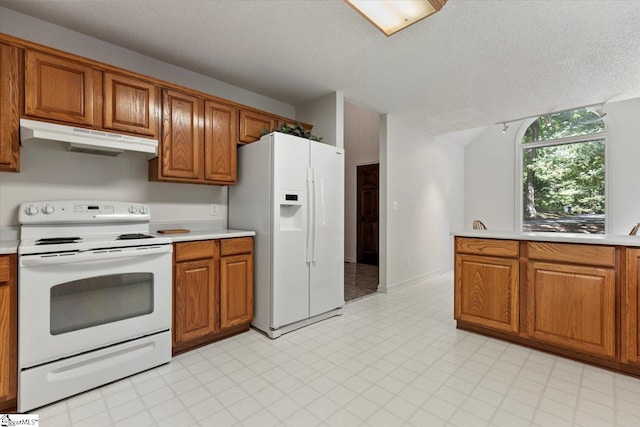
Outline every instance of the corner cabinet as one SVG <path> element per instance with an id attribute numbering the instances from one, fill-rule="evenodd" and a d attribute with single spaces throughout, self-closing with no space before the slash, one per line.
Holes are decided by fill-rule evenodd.
<path id="1" fill-rule="evenodd" d="M 212 184 L 223 185 L 234 184 L 237 180 L 237 153 L 236 149 L 237 109 L 231 106 L 205 99 L 186 92 L 164 89 L 162 93 L 162 129 L 158 157 L 150 160 L 149 179 L 153 181 L 178 182 L 187 182 L 199 184 Z"/>
<path id="2" fill-rule="evenodd" d="M 627 273 L 623 288 L 622 297 L 622 361 L 633 366 L 640 367 L 640 293 L 638 288 L 640 285 L 640 249 L 627 249 Z"/>
<path id="3" fill-rule="evenodd" d="M 22 61 L 22 49 L 12 46 L 6 44 L 0 43 L 0 171 L 19 172 L 19 162 L 20 148 L 19 135 L 20 101 L 22 83 L 21 79 Z"/>
<path id="4" fill-rule="evenodd" d="M 519 333 L 519 305 L 518 290 L 519 270 L 518 251 L 519 245 L 517 241 L 506 241 L 482 239 L 456 238 L 455 281 L 455 319 L 510 333 Z"/>
<path id="5" fill-rule="evenodd" d="M 253 237 L 211 240 L 175 243 L 174 258 L 173 310 L 173 354 L 177 354 L 247 330 L 253 318 Z"/>
<path id="6" fill-rule="evenodd" d="M 0 343 L 3 343 L 0 347 L 0 413 L 15 409 L 17 392 L 17 275 L 16 270 L 17 266 L 16 255 L 0 255 Z"/>

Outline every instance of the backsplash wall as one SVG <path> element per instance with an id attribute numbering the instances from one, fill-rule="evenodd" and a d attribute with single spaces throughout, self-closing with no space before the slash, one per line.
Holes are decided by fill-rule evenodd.
<path id="1" fill-rule="evenodd" d="M 80 153 L 66 152 L 62 143 L 52 143 L 48 145 L 44 144 L 23 146 L 21 152 L 21 173 L 0 173 L 0 227 L 18 225 L 18 207 L 21 202 L 62 199 L 67 201 L 76 199 L 128 201 L 149 203 L 153 221 L 197 221 L 217 219 L 223 219 L 226 227 L 227 209 L 227 188 L 223 186 L 148 182 L 148 156 L 141 153 L 124 153 L 116 157 L 112 157 Z M 212 202 L 218 205 L 217 216 L 210 215 Z"/>

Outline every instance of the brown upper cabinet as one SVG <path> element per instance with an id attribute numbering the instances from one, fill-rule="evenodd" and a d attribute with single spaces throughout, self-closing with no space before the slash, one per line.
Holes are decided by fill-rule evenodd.
<path id="1" fill-rule="evenodd" d="M 238 112 L 235 107 L 205 99 L 187 93 L 164 89 L 162 93 L 162 134 L 158 157 L 150 161 L 150 180 L 226 185 L 235 183 L 237 178 L 237 156 L 236 145 Z"/>
<path id="2" fill-rule="evenodd" d="M 28 116 L 82 125 L 93 125 L 93 70 L 91 65 L 37 51 L 26 50 L 25 55 L 25 115 Z"/>
<path id="3" fill-rule="evenodd" d="M 278 125 L 278 120 L 276 117 L 266 114 L 248 110 L 240 110 L 240 126 L 239 143 L 249 143 L 257 141 L 265 131 L 270 132 L 274 130 Z"/>
<path id="4" fill-rule="evenodd" d="M 22 50 L 16 47 L 0 43 L 0 171 L 19 172 L 19 129 L 20 107 L 21 70 Z"/>
<path id="5" fill-rule="evenodd" d="M 157 137 L 158 119 L 157 115 L 158 87 L 154 84 L 147 81 L 109 72 L 104 72 L 104 98 L 103 103 L 104 119 L 103 128 L 122 131 L 153 137 Z"/>

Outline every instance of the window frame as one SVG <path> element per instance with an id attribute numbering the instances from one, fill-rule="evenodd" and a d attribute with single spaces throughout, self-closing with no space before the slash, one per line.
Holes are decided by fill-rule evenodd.
<path id="1" fill-rule="evenodd" d="M 610 229 L 609 198 L 609 173 L 610 151 L 609 143 L 610 125 L 606 116 L 599 118 L 603 121 L 605 128 L 604 132 L 574 136 L 542 141 L 523 143 L 522 141 L 526 131 L 532 123 L 546 115 L 541 115 L 524 120 L 516 133 L 515 144 L 515 171 L 516 175 L 515 184 L 515 206 L 516 232 L 521 233 L 532 233 L 536 234 L 540 233 L 559 234 L 572 234 L 564 232 L 523 232 L 523 211 L 524 207 L 523 202 L 523 151 L 528 148 L 537 148 L 541 147 L 562 145 L 600 140 L 604 140 L 605 162 L 605 181 L 604 185 L 605 199 L 605 210 L 604 235 L 606 235 Z M 590 233 L 584 235 L 598 235 Z M 583 108 L 577 108 L 574 110 L 579 110 Z M 552 115 L 556 113 L 549 113 Z"/>

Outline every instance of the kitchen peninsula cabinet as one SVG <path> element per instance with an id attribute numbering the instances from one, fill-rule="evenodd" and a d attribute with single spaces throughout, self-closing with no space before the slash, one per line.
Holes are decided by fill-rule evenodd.
<path id="1" fill-rule="evenodd" d="M 640 249 L 627 249 L 627 276 L 623 287 L 622 298 L 622 352 L 623 362 L 635 366 L 640 367 L 640 294 L 638 287 L 640 286 Z"/>
<path id="2" fill-rule="evenodd" d="M 484 239 L 456 239 L 455 286 L 455 318 L 464 321 L 510 333 L 517 333 L 519 329 L 519 314 L 518 285 L 519 266 L 518 255 L 519 246 L 517 241 L 503 241 Z"/>
<path id="3" fill-rule="evenodd" d="M 48 119 L 73 124 L 93 126 L 94 71 L 91 65 L 74 59 L 70 59 L 38 51 L 26 49 L 25 54 L 25 79 L 24 83 L 25 115 L 34 118 Z"/>
<path id="4" fill-rule="evenodd" d="M 541 242 L 528 242 L 527 299 L 527 335 L 538 341 L 573 349 L 581 352 L 614 359 L 616 341 L 615 324 L 616 320 L 615 293 L 615 249 L 610 246 L 580 245 Z"/>
<path id="5" fill-rule="evenodd" d="M 19 130 L 21 77 L 22 50 L 16 47 L 0 43 L 0 171 L 19 172 L 19 156 L 20 152 L 19 139 Z"/>
<path id="6" fill-rule="evenodd" d="M 117 73 L 108 71 L 104 72 L 103 125 L 105 129 L 128 132 L 153 138 L 157 138 L 158 118 L 157 112 L 158 104 L 158 86 L 151 82 Z"/>
<path id="7" fill-rule="evenodd" d="M 173 351 L 174 355 L 246 330 L 253 319 L 253 238 L 248 237 L 226 239 L 179 242 L 174 244 L 173 325 Z"/>
<path id="8" fill-rule="evenodd" d="M 11 410 L 16 408 L 17 384 L 17 277 L 16 268 L 17 264 L 16 255 L 0 255 L 0 343 L 3 343 L 0 347 L 0 413 Z"/>

